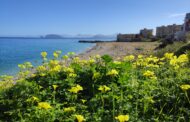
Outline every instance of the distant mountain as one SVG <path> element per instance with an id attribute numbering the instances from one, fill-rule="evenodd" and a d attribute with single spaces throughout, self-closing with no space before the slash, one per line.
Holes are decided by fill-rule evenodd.
<path id="1" fill-rule="evenodd" d="M 54 34 L 49 34 L 44 37 L 44 38 L 49 39 L 60 39 L 65 38 L 60 35 Z"/>
<path id="2" fill-rule="evenodd" d="M 108 35 L 96 34 L 98 35 L 94 35 L 93 38 L 102 38 L 100 39 L 109 38 L 116 38 L 116 35 Z"/>
<path id="3" fill-rule="evenodd" d="M 83 34 L 79 34 L 75 36 L 72 36 L 76 38 L 81 38 L 94 39 L 105 39 L 116 38 L 116 34 L 110 35 L 96 34 L 97 35 Z"/>
<path id="4" fill-rule="evenodd" d="M 111 39 L 116 38 L 116 34 L 110 35 L 96 34 L 97 35 L 87 34 L 83 34 L 73 35 L 69 35 L 63 34 L 65 35 L 52 34 L 48 34 L 44 36 L 39 36 L 33 37 L 35 36 L 31 37 L 28 36 L 24 37 L 26 36 L 15 37 L 17 36 L 12 37 L 14 36 L 4 37 L 0 37 L 1 38 L 11 38 L 26 39 L 34 39 L 38 38 L 43 39 L 62 39 L 71 38 L 75 39 L 73 38 L 78 39 Z"/>

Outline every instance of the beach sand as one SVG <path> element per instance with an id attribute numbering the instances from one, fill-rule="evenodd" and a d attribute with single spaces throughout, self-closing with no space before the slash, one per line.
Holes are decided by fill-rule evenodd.
<path id="1" fill-rule="evenodd" d="M 109 55 L 113 57 L 113 58 L 117 58 L 132 54 L 133 55 L 137 55 L 141 54 L 145 55 L 149 55 L 154 53 L 154 49 L 160 44 L 157 42 L 104 42 L 102 43 L 96 43 L 96 45 L 90 49 L 89 49 L 82 53 L 78 55 L 80 58 L 84 59 L 88 59 L 89 57 L 97 55 L 97 54 L 102 55 L 108 54 Z"/>

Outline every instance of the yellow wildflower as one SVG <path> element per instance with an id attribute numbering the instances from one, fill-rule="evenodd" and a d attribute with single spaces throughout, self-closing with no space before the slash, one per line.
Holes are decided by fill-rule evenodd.
<path id="1" fill-rule="evenodd" d="M 18 67 L 21 69 L 26 69 L 26 66 L 22 64 L 18 64 Z"/>
<path id="2" fill-rule="evenodd" d="M 93 79 L 96 79 L 100 77 L 100 73 L 99 72 L 95 72 L 93 75 Z"/>
<path id="3" fill-rule="evenodd" d="M 181 63 L 185 63 L 189 61 L 187 54 L 183 54 L 178 57 L 178 62 Z"/>
<path id="4" fill-rule="evenodd" d="M 129 120 L 129 115 L 120 115 L 114 118 L 116 119 L 120 122 L 125 122 Z"/>
<path id="5" fill-rule="evenodd" d="M 184 91 L 188 91 L 186 90 L 190 89 L 190 85 L 186 84 L 185 85 L 181 85 L 180 88 Z"/>
<path id="6" fill-rule="evenodd" d="M 68 55 L 64 55 L 62 58 L 66 60 L 70 57 L 66 56 Z"/>
<path id="7" fill-rule="evenodd" d="M 57 60 L 50 60 L 49 64 L 51 68 L 54 67 L 59 64 L 59 61 Z"/>
<path id="8" fill-rule="evenodd" d="M 30 63 L 32 62 L 26 62 L 23 64 L 27 67 L 25 68 L 32 68 L 34 66 Z"/>
<path id="9" fill-rule="evenodd" d="M 110 88 L 105 85 L 102 85 L 97 89 L 104 93 L 105 92 L 110 91 L 112 89 Z"/>
<path id="10" fill-rule="evenodd" d="M 113 69 L 107 73 L 107 75 L 114 76 L 118 75 L 118 71 L 114 69 Z"/>
<path id="11" fill-rule="evenodd" d="M 47 52 L 41 52 L 41 54 L 42 58 L 46 58 L 47 54 Z"/>
<path id="12" fill-rule="evenodd" d="M 154 72 L 147 70 L 148 71 L 144 72 L 143 76 L 149 77 L 154 76 Z"/>
<path id="13" fill-rule="evenodd" d="M 55 52 L 54 51 L 53 55 L 56 59 L 57 58 L 60 56 Z"/>
<path id="14" fill-rule="evenodd" d="M 143 55 L 138 55 L 138 58 L 141 59 L 143 58 Z"/>
<path id="15" fill-rule="evenodd" d="M 43 109 L 48 109 L 52 108 L 49 103 L 45 102 L 42 102 L 38 103 L 38 108 Z"/>
<path id="16" fill-rule="evenodd" d="M 73 56 L 71 55 L 75 55 L 75 52 L 68 52 L 68 55 Z"/>
<path id="17" fill-rule="evenodd" d="M 75 112 L 76 111 L 75 107 L 66 107 L 68 108 L 64 108 L 64 112 Z"/>
<path id="18" fill-rule="evenodd" d="M 135 57 L 136 56 L 130 55 L 125 57 L 124 56 L 124 61 L 133 61 Z"/>
<path id="19" fill-rule="evenodd" d="M 46 70 L 46 68 L 42 65 L 43 66 L 38 66 L 37 69 L 37 71 L 42 72 Z"/>
<path id="20" fill-rule="evenodd" d="M 176 56 L 174 56 L 170 61 L 170 65 L 174 66 L 177 65 L 178 61 Z"/>
<path id="21" fill-rule="evenodd" d="M 59 56 L 62 52 L 60 51 L 55 51 L 53 54 L 54 58 L 58 58 Z"/>
<path id="22" fill-rule="evenodd" d="M 165 53 L 164 56 L 166 59 L 172 59 L 174 55 L 174 53 Z"/>
<path id="23" fill-rule="evenodd" d="M 78 75 L 77 74 L 71 73 L 70 72 L 69 77 L 74 78 Z"/>
<path id="24" fill-rule="evenodd" d="M 56 90 L 58 86 L 59 85 L 52 85 L 54 90 Z"/>
<path id="25" fill-rule="evenodd" d="M 35 74 L 31 74 L 31 77 L 35 77 L 37 75 Z"/>
<path id="26" fill-rule="evenodd" d="M 95 63 L 95 60 L 94 59 L 90 59 L 89 62 L 90 64 Z"/>
<path id="27" fill-rule="evenodd" d="M 83 87 L 77 84 L 75 87 L 70 88 L 72 89 L 67 90 L 72 93 L 77 93 L 82 90 L 83 90 Z"/>
<path id="28" fill-rule="evenodd" d="M 84 117 L 81 115 L 75 115 L 76 118 L 78 122 L 82 122 L 85 121 Z"/>
<path id="29" fill-rule="evenodd" d="M 43 76 L 47 75 L 44 73 L 40 73 L 39 75 L 43 77 Z"/>
<path id="30" fill-rule="evenodd" d="M 81 99 L 81 100 L 83 104 L 88 100 Z"/>
<path id="31" fill-rule="evenodd" d="M 39 102 L 39 98 L 38 98 L 34 96 L 32 96 L 32 97 L 27 99 L 26 102 Z"/>
<path id="32" fill-rule="evenodd" d="M 39 101 L 39 99 L 37 97 L 33 96 L 32 99 L 34 101 Z"/>
<path id="33" fill-rule="evenodd" d="M 79 57 L 75 57 L 74 56 L 73 61 L 77 63 L 80 59 Z"/>
<path id="34" fill-rule="evenodd" d="M 100 59 L 101 57 L 101 56 L 97 54 L 95 57 L 95 58 Z"/>
<path id="35" fill-rule="evenodd" d="M 49 70 L 51 71 L 49 72 L 60 72 L 61 70 L 61 65 L 57 65 Z"/>
<path id="36" fill-rule="evenodd" d="M 63 70 L 68 73 L 74 73 L 74 69 L 69 67 L 64 67 L 64 69 Z"/>
<path id="37" fill-rule="evenodd" d="M 112 62 L 117 65 L 121 64 L 121 62 L 117 61 Z"/>

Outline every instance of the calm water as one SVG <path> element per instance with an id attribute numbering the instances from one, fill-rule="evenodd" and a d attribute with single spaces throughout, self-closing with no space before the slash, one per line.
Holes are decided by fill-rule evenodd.
<path id="1" fill-rule="evenodd" d="M 56 50 L 60 50 L 65 54 L 68 52 L 74 52 L 79 53 L 93 46 L 95 44 L 79 43 L 78 44 L 78 39 L 0 39 L 0 75 L 8 74 L 10 75 L 14 75 L 19 70 L 17 66 L 19 64 L 23 63 L 27 61 L 32 62 L 33 65 L 35 66 L 40 64 L 42 60 L 41 59 L 40 52 L 44 51 L 48 52 L 49 55 L 47 56 L 50 58 L 52 57 L 52 53 Z"/>

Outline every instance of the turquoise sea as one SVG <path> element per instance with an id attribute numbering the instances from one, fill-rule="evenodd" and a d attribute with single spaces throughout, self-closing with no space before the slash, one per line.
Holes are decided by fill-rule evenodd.
<path id="1" fill-rule="evenodd" d="M 32 63 L 34 66 L 38 65 L 42 62 L 40 54 L 43 50 L 44 51 L 48 52 L 48 58 L 52 58 L 52 53 L 57 50 L 61 50 L 63 54 L 67 54 L 68 52 L 72 52 L 79 53 L 93 46 L 95 44 L 83 43 L 78 43 L 79 39 L 0 39 L 0 75 L 14 75 L 19 71 L 18 66 L 18 64 L 21 64 L 27 61 L 32 62 Z"/>

